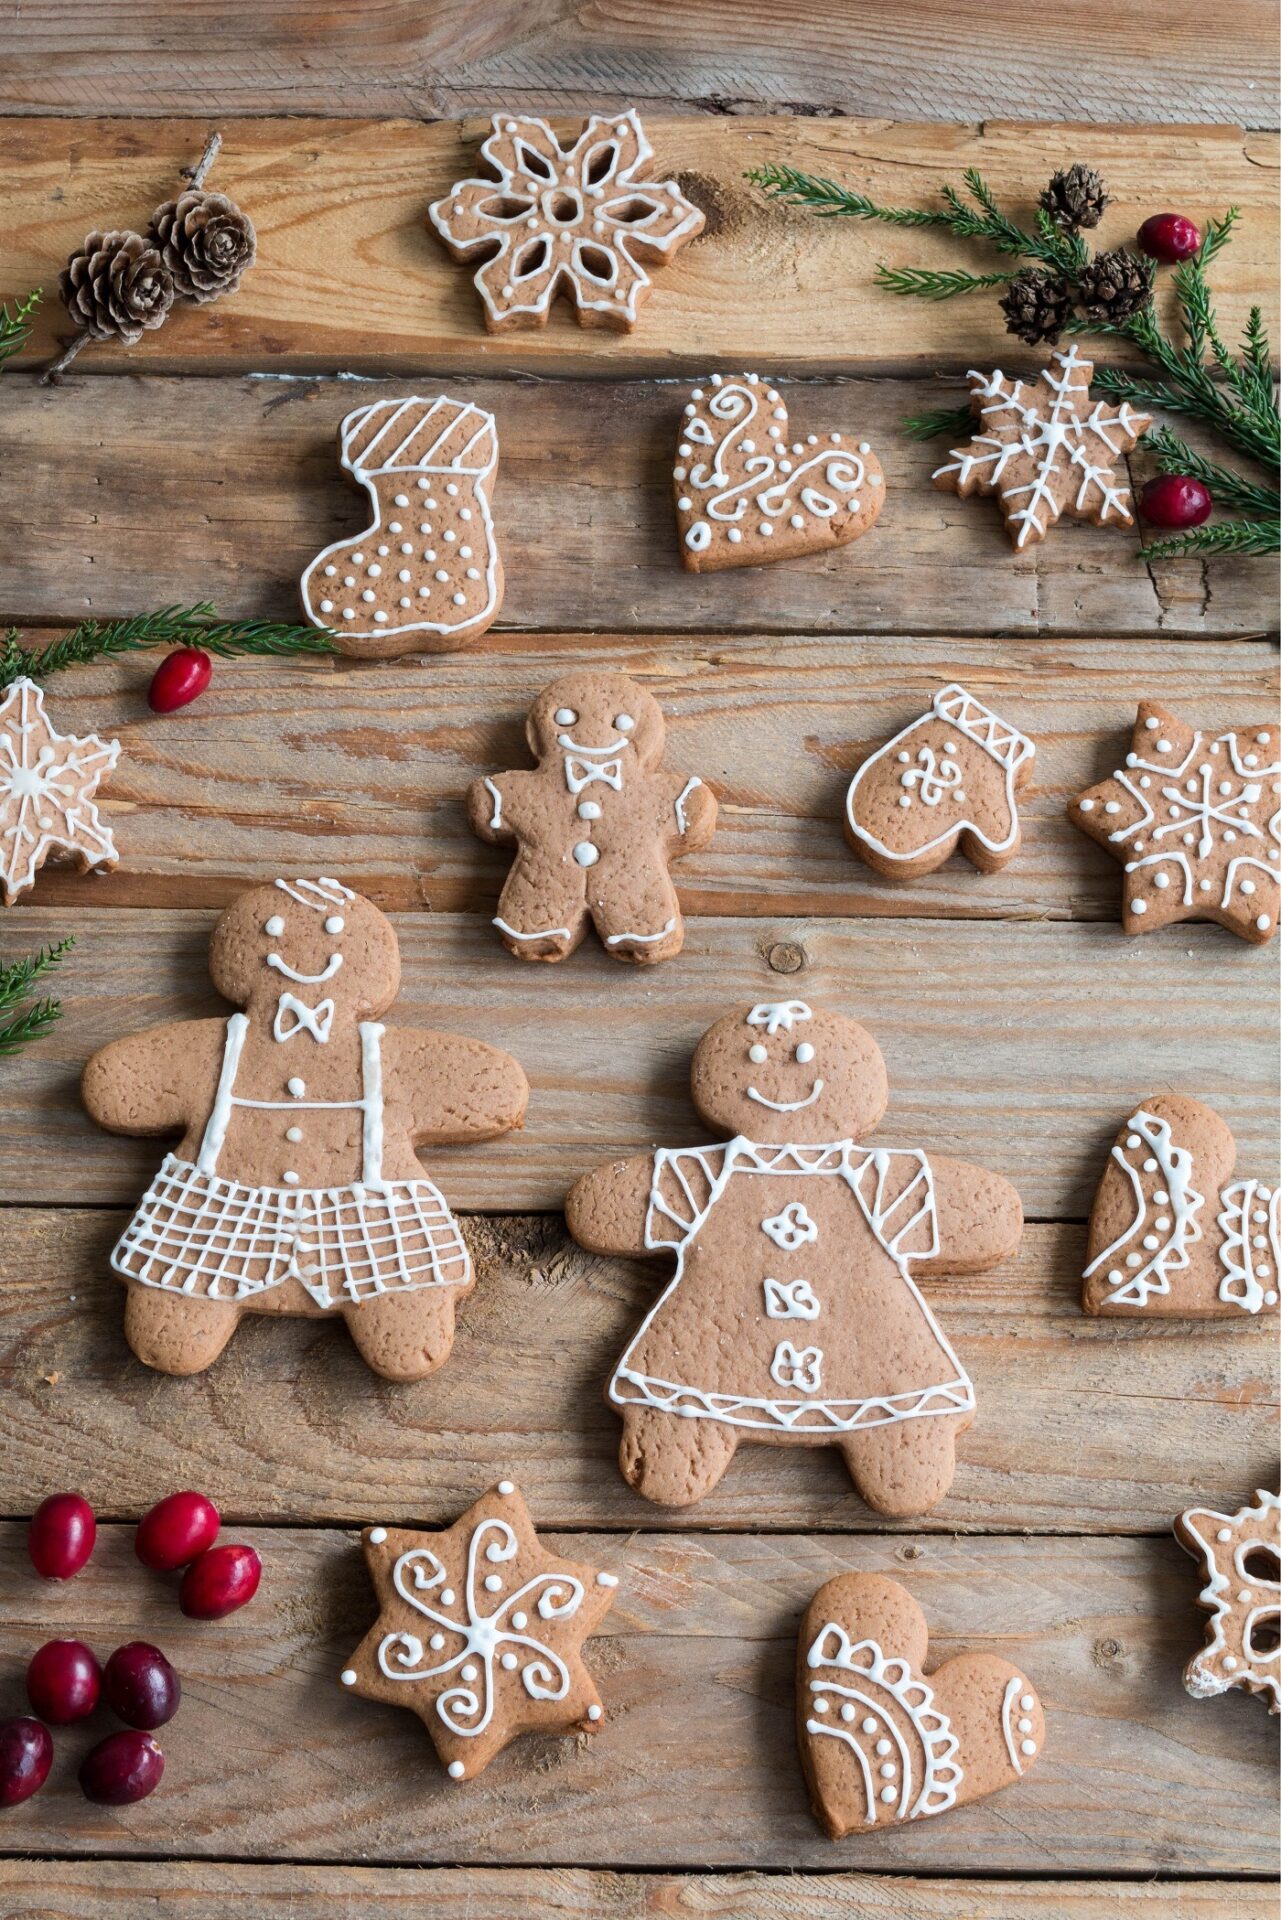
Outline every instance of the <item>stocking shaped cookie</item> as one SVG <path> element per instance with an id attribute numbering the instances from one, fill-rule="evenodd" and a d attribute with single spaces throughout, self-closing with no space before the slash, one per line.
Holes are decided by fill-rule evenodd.
<path id="1" fill-rule="evenodd" d="M 1230 1129 L 1212 1109 L 1186 1096 L 1157 1094 L 1144 1101 L 1121 1126 L 1098 1187 L 1091 1215 L 1082 1300 L 1085 1311 L 1096 1315 L 1222 1317 L 1277 1309 L 1281 1248 L 1278 1220 L 1281 1186 L 1250 1179 L 1230 1180 L 1237 1152 Z"/>
<path id="2" fill-rule="evenodd" d="M 788 414 L 778 391 L 753 373 L 729 378 L 716 374 L 707 387 L 694 388 L 682 421 L 673 481 L 682 560 L 688 570 L 698 572 L 765 563 L 846 544 L 874 526 L 884 501 L 884 475 L 867 441 L 847 442 L 839 432 L 788 442 Z"/>
<path id="3" fill-rule="evenodd" d="M 890 879 L 911 879 L 935 870 L 959 847 L 980 871 L 997 872 L 1014 857 L 1021 839 L 1015 795 L 1030 773 L 1035 745 L 956 683 L 935 693 L 931 709 L 862 763 L 846 795 L 845 832 L 848 843 L 870 866 Z"/>
<path id="4" fill-rule="evenodd" d="M 663 715 L 653 696 L 622 674 L 582 672 L 558 680 L 541 693 L 527 716 L 526 735 L 538 769 L 500 773 L 473 783 L 468 799 L 470 823 L 482 840 L 517 846 L 517 856 L 502 891 L 495 923 L 509 951 L 525 960 L 558 961 L 574 950 L 593 923 L 609 956 L 648 965 L 677 954 L 683 943 L 683 920 L 667 867 L 672 860 L 708 846 L 715 827 L 718 803 L 701 779 L 667 771 L 662 764 L 665 730 Z"/>
<path id="5" fill-rule="evenodd" d="M 880 1513 L 922 1514 L 944 1497 L 954 1474 L 956 1437 L 973 1419 L 973 1386 L 916 1284 L 919 1274 L 982 1272 L 1016 1250 L 1023 1225 L 1018 1195 L 1000 1175 L 915 1149 L 878 1150 L 857 1143 L 877 1125 L 888 1099 L 884 1061 L 870 1034 L 843 1015 L 817 1012 L 800 1000 L 745 1008 L 718 1021 L 700 1040 L 692 1065 L 692 1097 L 702 1120 L 730 1137 L 721 1145 L 661 1150 L 583 1175 L 567 1197 L 567 1221 L 576 1240 L 597 1253 L 675 1255 L 675 1274 L 615 1368 L 607 1394 L 625 1422 L 619 1458 L 624 1476 L 644 1497 L 673 1507 L 696 1502 L 717 1485 L 740 1442 L 839 1446 L 860 1493 Z"/>
<path id="6" fill-rule="evenodd" d="M 358 537 L 333 543 L 316 556 L 302 577 L 301 596 L 306 617 L 331 632 L 342 652 L 359 657 L 381 658 L 454 649 L 486 632 L 502 605 L 503 573 L 492 522 L 489 489 L 498 458 L 494 417 L 480 408 L 443 397 L 378 401 L 348 414 L 340 427 L 340 461 L 369 495 L 373 521 Z"/>
<path id="7" fill-rule="evenodd" d="M 832 1838 L 938 1814 L 1011 1785 L 1033 1765 L 1044 1745 L 1044 1715 L 1036 1692 L 1022 1671 L 991 1653 L 961 1653 L 924 1676 L 929 1631 L 920 1608 L 904 1587 L 881 1575 L 850 1573 L 829 1580 L 814 1597 L 803 1620 L 798 1646 L 798 1742 L 814 1815 Z"/>
<path id="8" fill-rule="evenodd" d="M 1184 1687 L 1196 1699 L 1207 1699 L 1237 1687 L 1264 1698 L 1272 1715 L 1281 1711 L 1281 1499 L 1267 1490 L 1256 1492 L 1256 1504 L 1228 1514 L 1202 1509 L 1186 1510 L 1175 1523 L 1176 1536 L 1187 1551 L 1199 1559 L 1208 1581 L 1197 1601 L 1210 1612 L 1205 1645 L 1184 1670 Z"/>
<path id="9" fill-rule="evenodd" d="M 394 1000 L 399 984 L 399 950 L 391 924 L 373 905 L 332 879 L 296 880 L 255 888 L 225 910 L 213 933 L 209 967 L 216 988 L 243 1012 L 156 1028 L 110 1044 L 87 1062 L 81 1092 L 95 1121 L 122 1134 L 179 1135 L 110 1258 L 127 1285 L 125 1336 L 141 1361 L 171 1375 L 199 1372 L 218 1356 L 246 1311 L 342 1315 L 366 1362 L 387 1379 L 408 1380 L 428 1375 L 449 1356 L 456 1304 L 475 1284 L 467 1249 L 452 1213 L 416 1158 L 415 1146 L 487 1140 L 521 1124 L 529 1089 L 516 1060 L 490 1045 L 442 1032 L 384 1027 L 378 1017 Z"/>

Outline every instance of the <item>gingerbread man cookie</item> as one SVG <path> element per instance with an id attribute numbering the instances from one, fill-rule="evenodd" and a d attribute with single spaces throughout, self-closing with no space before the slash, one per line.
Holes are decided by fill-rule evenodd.
<path id="1" fill-rule="evenodd" d="M 573 1237 L 595 1253 L 675 1255 L 675 1274 L 615 1368 L 607 1396 L 622 1415 L 621 1471 L 638 1492 L 662 1505 L 690 1505 L 715 1488 L 740 1442 L 839 1446 L 860 1493 L 880 1513 L 924 1514 L 946 1494 L 954 1475 L 955 1437 L 973 1421 L 974 1388 L 916 1285 L 921 1274 L 982 1272 L 1017 1250 L 1023 1223 L 1018 1195 L 1000 1175 L 914 1149 L 883 1150 L 857 1144 L 881 1119 L 888 1097 L 885 1063 L 870 1034 L 842 1014 L 816 1012 L 800 1000 L 745 1008 L 718 1021 L 698 1042 L 691 1074 L 693 1101 L 704 1123 L 731 1136 L 723 1145 L 657 1151 L 583 1175 L 568 1195 L 566 1214 Z"/>
<path id="2" fill-rule="evenodd" d="M 1200 1559 L 1208 1580 L 1197 1601 L 1210 1612 L 1205 1647 L 1189 1662 L 1184 1674 L 1185 1689 L 1196 1699 L 1207 1699 L 1237 1687 L 1265 1698 L 1270 1714 L 1281 1712 L 1281 1499 L 1267 1490 L 1258 1490 L 1255 1505 L 1240 1508 L 1234 1515 L 1200 1509 L 1186 1510 L 1175 1523 L 1175 1535 L 1189 1553 Z"/>
<path id="3" fill-rule="evenodd" d="M 574 951 L 592 922 L 609 956 L 652 965 L 681 951 L 684 923 L 668 870 L 668 862 L 709 845 L 717 819 L 717 801 L 702 781 L 663 769 L 665 723 L 657 700 L 626 675 L 586 671 L 556 680 L 538 696 L 527 718 L 526 735 L 538 769 L 497 774 L 472 783 L 468 802 L 471 825 L 482 840 L 519 848 L 503 890 L 494 922 L 510 952 L 525 960 L 557 961 Z"/>
<path id="4" fill-rule="evenodd" d="M 442 396 L 375 402 L 346 415 L 339 430 L 340 463 L 368 493 L 373 521 L 358 537 L 331 543 L 314 558 L 301 579 L 301 599 L 307 619 L 330 631 L 341 652 L 365 659 L 456 649 L 485 633 L 500 611 L 505 583 L 492 520 L 489 490 L 499 454 L 494 416 L 477 407 Z"/>
<path id="5" fill-rule="evenodd" d="M 216 1360 L 245 1312 L 340 1313 L 367 1363 L 389 1380 L 421 1379 L 445 1361 L 451 1348 L 456 1304 L 475 1284 L 467 1247 L 443 1198 L 416 1158 L 415 1145 L 489 1140 L 521 1124 L 529 1088 L 513 1058 L 478 1041 L 429 1030 L 387 1030 L 379 1019 L 399 990 L 399 956 L 395 932 L 381 911 L 333 879 L 294 879 L 249 890 L 221 915 L 211 941 L 210 970 L 216 988 L 243 1012 L 156 1028 L 110 1044 L 90 1059 L 83 1074 L 83 1102 L 98 1124 L 121 1133 L 180 1135 L 110 1257 L 126 1284 L 125 1337 L 143 1363 L 172 1375 L 199 1372 Z"/>
<path id="6" fill-rule="evenodd" d="M 686 569 L 697 572 L 765 563 L 846 544 L 869 530 L 878 520 L 885 494 L 883 472 L 867 441 L 846 442 L 838 431 L 788 443 L 788 414 L 778 390 L 751 373 L 736 377 L 711 376 L 709 388 L 695 387 L 684 411 L 673 476 L 681 556 Z"/>
<path id="7" fill-rule="evenodd" d="M 1145 1099 L 1121 1126 L 1097 1190 L 1090 1221 L 1082 1303 L 1086 1312 L 1099 1315 L 1211 1317 L 1276 1310 L 1281 1251 L 1278 1217 L 1281 1183 L 1268 1186 L 1253 1179 L 1229 1181 L 1237 1154 L 1232 1132 L 1215 1111 L 1184 1095 L 1157 1094 Z"/>
<path id="8" fill-rule="evenodd" d="M 1036 749 L 1032 742 L 955 682 L 935 693 L 931 708 L 862 763 L 851 784 L 846 798 L 845 833 L 849 845 L 876 871 L 896 881 L 914 879 L 942 865 L 958 847 L 981 872 L 998 872 L 1016 855 L 1021 837 L 1015 794 L 1029 776 Z"/>
<path id="9" fill-rule="evenodd" d="M 878 1574 L 850 1573 L 829 1580 L 813 1598 L 803 1620 L 798 1645 L 797 1708 L 799 1750 L 814 1813 L 831 1838 L 942 1813 L 1010 1785 L 1028 1771 L 1044 1748 L 1044 1714 L 1035 1689 L 1021 1670 L 990 1652 L 958 1654 L 924 1677 L 929 1632 L 919 1605 L 899 1583 Z"/>

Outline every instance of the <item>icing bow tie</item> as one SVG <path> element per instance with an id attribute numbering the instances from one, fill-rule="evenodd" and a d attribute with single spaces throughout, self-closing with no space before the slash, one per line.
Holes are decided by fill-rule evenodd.
<path id="1" fill-rule="evenodd" d="M 329 1040 L 334 1013 L 334 1000 L 325 999 L 312 1009 L 289 992 L 281 994 L 272 1028 L 276 1041 L 288 1041 L 302 1031 L 309 1032 L 314 1040 L 323 1044 Z M 292 1016 L 290 1023 L 286 1024 L 287 1016 Z"/>
<path id="2" fill-rule="evenodd" d="M 600 761 L 585 761 L 566 754 L 564 765 L 567 787 L 572 795 L 578 795 L 583 788 L 596 781 L 602 782 L 616 791 L 622 791 L 623 780 L 621 755 L 613 758 Z"/>

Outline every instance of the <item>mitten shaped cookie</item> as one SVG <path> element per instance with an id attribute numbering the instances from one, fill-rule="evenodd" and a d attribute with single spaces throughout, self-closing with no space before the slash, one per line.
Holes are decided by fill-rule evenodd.
<path id="1" fill-rule="evenodd" d="M 123 1134 L 180 1135 L 110 1257 L 126 1284 L 125 1336 L 142 1362 L 170 1375 L 199 1372 L 216 1360 L 245 1312 L 340 1313 L 367 1363 L 389 1380 L 421 1379 L 445 1361 L 452 1345 L 456 1304 L 475 1284 L 467 1247 L 443 1198 L 416 1158 L 415 1146 L 488 1140 L 522 1124 L 529 1089 L 513 1058 L 478 1041 L 430 1030 L 385 1028 L 379 1019 L 399 990 L 399 947 L 389 920 L 369 902 L 330 878 L 284 880 L 243 893 L 222 915 L 211 938 L 210 971 L 219 993 L 243 1010 L 224 1018 L 185 1021 L 114 1042 L 92 1057 L 83 1074 L 83 1102 L 98 1124 Z"/>
<path id="2" fill-rule="evenodd" d="M 609 1165 L 580 1178 L 566 1200 L 568 1227 L 579 1243 L 599 1253 L 675 1255 L 675 1274 L 623 1355 L 607 1388 L 624 1421 L 621 1470 L 637 1492 L 663 1505 L 691 1505 L 716 1487 L 740 1442 L 839 1446 L 860 1493 L 880 1513 L 924 1514 L 946 1494 L 955 1472 L 955 1437 L 972 1423 L 973 1385 L 917 1287 L 918 1275 L 982 1272 L 1017 1250 L 1023 1223 L 1018 1195 L 1000 1175 L 914 1149 L 878 1150 L 857 1143 L 880 1121 L 888 1098 L 885 1065 L 872 1036 L 850 1019 L 791 1001 L 742 1009 L 711 1026 L 695 1050 L 691 1079 L 694 1104 L 706 1124 L 730 1136 L 723 1145 L 666 1150 Z"/>
<path id="3" fill-rule="evenodd" d="M 696 387 L 684 411 L 673 478 L 682 563 L 696 572 L 767 563 L 846 544 L 872 528 L 879 516 L 885 493 L 883 472 L 867 441 L 847 442 L 838 431 L 788 443 L 788 414 L 779 392 L 753 373 L 735 377 L 711 376 L 707 387 Z"/>
<path id="4" fill-rule="evenodd" d="M 1207 1699 L 1237 1687 L 1264 1698 L 1272 1715 L 1281 1712 L 1281 1500 L 1269 1491 L 1259 1490 L 1254 1504 L 1231 1514 L 1202 1509 L 1186 1510 L 1175 1523 L 1175 1535 L 1187 1551 L 1201 1561 L 1207 1582 L 1197 1602 L 1210 1612 L 1204 1648 L 1188 1663 L 1183 1677 L 1186 1690 L 1196 1699 Z"/>
<path id="5" fill-rule="evenodd" d="M 814 1597 L 803 1619 L 798 1646 L 798 1742 L 814 1814 L 831 1838 L 946 1812 L 1012 1784 L 1033 1765 L 1045 1745 L 1044 1713 L 1034 1688 L 1020 1669 L 990 1653 L 961 1653 L 924 1677 L 929 1632 L 920 1607 L 901 1585 L 881 1575 L 850 1573 L 829 1580 Z"/>
<path id="6" fill-rule="evenodd" d="M 846 798 L 845 831 L 847 842 L 875 870 L 891 879 L 908 880 L 935 870 L 959 848 L 981 872 L 998 872 L 1016 855 L 1021 839 L 1015 794 L 1030 775 L 1035 745 L 956 683 L 936 692 L 930 709 L 861 764 Z"/>
<path id="7" fill-rule="evenodd" d="M 518 848 L 494 921 L 509 951 L 525 960 L 557 961 L 574 951 L 593 923 L 609 955 L 620 960 L 652 965 L 681 951 L 684 926 L 668 863 L 709 845 L 716 825 L 717 801 L 700 779 L 669 772 L 661 765 L 665 738 L 664 716 L 653 696 L 623 674 L 583 672 L 556 681 L 539 695 L 527 718 L 526 735 L 537 769 L 502 773 L 473 782 L 468 799 L 470 823 L 481 839 Z"/>
<path id="8" fill-rule="evenodd" d="M 501 609 L 504 581 L 491 515 L 490 484 L 499 457 L 494 417 L 480 408 L 442 396 L 429 398 L 378 401 L 345 416 L 339 434 L 341 464 L 368 493 L 374 519 L 358 537 L 333 543 L 318 554 L 302 576 L 301 595 L 306 617 L 331 632 L 340 650 L 355 657 L 381 658 L 458 648 L 486 632 Z"/>
<path id="9" fill-rule="evenodd" d="M 1082 1300 L 1084 1311 L 1095 1315 L 1219 1317 L 1277 1309 L 1281 1246 L 1278 1222 L 1281 1184 L 1265 1185 L 1253 1179 L 1230 1181 L 1237 1153 L 1232 1133 L 1216 1112 L 1186 1095 L 1155 1094 L 1149 1098 L 1122 1124 L 1097 1190 L 1090 1221 Z"/>

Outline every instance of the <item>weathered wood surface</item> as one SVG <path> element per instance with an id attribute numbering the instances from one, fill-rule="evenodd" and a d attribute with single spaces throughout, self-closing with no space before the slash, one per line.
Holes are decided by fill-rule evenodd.
<path id="1" fill-rule="evenodd" d="M 697 632 L 737 631 L 1228 636 L 1276 630 L 1274 567 L 1267 559 L 1142 563 L 1136 533 L 1063 522 L 1026 556 L 1013 553 L 994 503 L 942 494 L 929 483 L 948 442 L 914 443 L 902 433 L 903 418 L 965 397 L 957 383 L 870 380 L 785 383 L 796 432 L 833 428 L 871 439 L 887 471 L 887 505 L 879 526 L 860 543 L 802 561 L 696 576 L 679 565 L 670 476 L 686 386 L 661 382 L 478 380 L 449 372 L 448 391 L 494 412 L 502 445 L 494 501 L 508 587 L 501 617 L 484 648 L 503 648 L 501 630 Z M 44 624 L 129 613 L 206 594 L 224 615 L 297 617 L 299 575 L 322 544 L 358 534 L 367 523 L 366 500 L 337 464 L 337 427 L 346 412 L 385 389 L 351 381 L 261 378 L 185 380 L 147 376 L 141 348 L 125 381 L 75 373 L 56 391 L 12 371 L 4 377 L 4 426 L 10 481 L 0 492 L 0 617 Z M 415 668 L 436 678 L 487 656 L 478 649 Z M 1128 465 L 1137 486 L 1154 470 L 1150 455 L 1134 454 Z M 470 666 L 471 684 L 488 692 L 503 682 Z M 396 391 L 440 385 L 406 373 Z"/>
<path id="2" fill-rule="evenodd" d="M 376 1612 L 355 1535 L 317 1529 L 243 1534 L 265 1556 L 264 1582 L 252 1609 L 219 1624 L 183 1621 L 169 1580 L 140 1572 L 128 1528 L 106 1529 L 90 1569 L 59 1591 L 30 1574 L 21 1526 L 0 1533 L 0 1650 L 13 1673 L 48 1633 L 70 1630 L 101 1649 L 135 1636 L 162 1642 L 184 1678 L 183 1707 L 161 1736 L 170 1770 L 161 1792 L 123 1814 L 84 1802 L 73 1769 L 98 1729 L 67 1729 L 48 1787 L 5 1826 L 6 1845 L 61 1853 L 149 1854 L 170 1849 L 179 1814 L 183 1847 L 195 1856 L 377 1862 L 759 1867 L 899 1869 L 953 1874 L 981 1860 L 987 1873 L 1266 1872 L 1275 1865 L 1275 1729 L 1256 1699 L 1194 1702 L 1181 1687 L 1181 1666 L 1202 1641 L 1195 1566 L 1172 1540 L 932 1539 L 550 1534 L 551 1549 L 617 1572 L 622 1581 L 604 1633 L 589 1649 L 608 1715 L 597 1735 L 530 1741 L 505 1753 L 462 1792 L 444 1776 L 414 1715 L 350 1699 L 336 1675 Z M 1046 1702 L 1045 1754 L 1015 1788 L 949 1816 L 831 1844 L 811 1819 L 793 1736 L 795 1637 L 802 1608 L 822 1581 L 851 1566 L 907 1580 L 930 1622 L 934 1662 L 966 1647 L 999 1650 L 1026 1667 Z"/>
<path id="3" fill-rule="evenodd" d="M 1275 1920 L 1275 1898 L 1269 1889 L 1243 1881 L 1016 1880 L 983 1882 L 872 1874 L 836 1868 L 829 1872 L 720 1874 L 631 1873 L 572 1868 L 395 1868 L 114 1860 L 0 1860 L 0 1897 L 11 1901 L 6 1920 L 133 1920 L 144 1912 L 150 1920 L 399 1920 L 645 1920 L 838 1920 L 977 1920 L 980 1901 L 983 1920 Z"/>
<path id="4" fill-rule="evenodd" d="M 1261 0 L 1238 0 L 1228 16 L 1208 15 L 1196 0 L 1169 0 L 1156 35 L 1145 6 L 1079 0 L 1069 14 L 1031 13 L 1016 0 L 993 0 L 963 13 L 936 0 L 899 0 L 892 12 L 871 4 L 781 11 L 761 0 L 700 13 L 671 0 L 486 5 L 483 9 L 403 7 L 380 16 L 376 33 L 359 16 L 317 10 L 303 0 L 272 0 L 199 11 L 199 32 L 174 36 L 172 12 L 159 0 L 141 0 L 112 11 L 65 4 L 14 7 L 0 29 L 0 110 L 9 113 L 249 114 L 398 115 L 420 118 L 503 107 L 574 113 L 637 106 L 698 113 L 788 112 L 956 120 L 987 116 L 1157 122 L 1237 121 L 1255 127 L 1277 125 L 1273 13 Z"/>
<path id="5" fill-rule="evenodd" d="M 879 259 L 956 265 L 958 245 L 946 234 L 825 220 L 767 202 L 742 179 L 745 168 L 776 160 L 840 178 L 888 203 L 910 203 L 975 164 L 1011 206 L 1029 208 L 1048 175 L 1081 145 L 1081 129 L 989 121 L 980 128 L 804 118 L 651 119 L 648 128 L 662 173 L 675 175 L 710 215 L 705 232 L 667 267 L 632 336 L 583 331 L 561 310 L 546 329 L 487 337 L 471 277 L 424 227 L 427 204 L 475 167 L 481 122 L 242 121 L 222 153 L 213 182 L 251 212 L 259 235 L 259 261 L 234 298 L 175 313 L 137 349 L 94 347 L 98 370 L 301 370 L 570 371 L 590 378 L 623 371 L 702 372 L 745 365 L 780 376 L 788 372 L 963 371 L 972 364 L 1039 365 L 1008 336 L 994 299 L 968 306 L 962 321 L 949 305 L 914 302 L 909 327 L 901 300 L 871 284 Z M 0 228 L 1 296 L 43 284 L 52 296 L 59 268 L 92 227 L 144 223 L 203 145 L 208 122 L 15 119 L 0 123 L 0 165 L 6 184 Z M 1246 214 L 1240 236 L 1214 264 L 1224 332 L 1237 333 L 1253 300 L 1277 319 L 1276 136 L 1218 127 L 1090 129 L 1087 149 L 1116 196 L 1095 239 L 1107 247 L 1133 237 L 1159 179 L 1162 199 L 1196 218 L 1238 203 Z M 47 358 L 64 315 L 51 296 L 24 359 Z"/>
<path id="6" fill-rule="evenodd" d="M 838 1455 L 827 1450 L 743 1446 L 719 1488 L 696 1508 L 675 1515 L 647 1505 L 630 1491 L 616 1468 L 620 1423 L 602 1395 L 611 1367 L 656 1294 L 659 1267 L 592 1257 L 575 1247 L 555 1218 L 467 1219 L 479 1286 L 460 1308 L 453 1356 L 433 1379 L 393 1388 L 367 1371 L 340 1325 L 262 1317 L 246 1321 L 208 1374 L 178 1383 L 146 1371 L 129 1353 L 122 1332 L 123 1290 L 108 1268 L 109 1251 L 127 1216 L 115 1211 L 12 1209 L 5 1214 L 0 1269 L 0 1513 L 16 1517 L 68 1482 L 81 1487 L 101 1514 L 141 1512 L 163 1484 L 204 1486 L 238 1522 L 361 1522 L 410 1516 L 445 1524 L 473 1499 L 478 1482 L 515 1472 L 541 1521 L 559 1526 L 730 1528 L 781 1531 L 885 1528 L 854 1493 Z M 1194 1503 L 1228 1501 L 1275 1477 L 1277 1384 L 1276 1322 L 1153 1323 L 1087 1319 L 1078 1305 L 1084 1226 L 1029 1226 L 1019 1257 L 990 1275 L 927 1284 L 925 1292 L 976 1383 L 978 1420 L 959 1445 L 957 1480 L 936 1513 L 906 1530 L 1168 1531 L 1173 1514 Z"/>
<path id="7" fill-rule="evenodd" d="M 1164 1084 L 1193 1090 L 1230 1120 L 1243 1160 L 1262 1177 L 1275 1168 L 1275 970 L 1271 950 L 1250 947 L 1210 925 L 1181 926 L 1172 936 L 1127 941 L 1116 924 L 859 920 L 738 921 L 708 918 L 691 922 L 683 955 L 660 970 L 620 968 L 594 944 L 559 966 L 529 967 L 505 956 L 487 919 L 435 913 L 398 919 L 404 979 L 393 1020 L 483 1036 L 517 1055 L 533 1087 L 524 1131 L 480 1147 L 433 1150 L 431 1169 L 454 1205 L 486 1211 L 559 1208 L 572 1178 L 606 1156 L 707 1139 L 688 1100 L 688 1065 L 694 1043 L 713 1019 L 734 1006 L 801 994 L 855 1014 L 879 1040 L 892 1086 L 884 1144 L 916 1144 L 990 1164 L 1017 1184 L 1030 1219 L 1084 1218 L 1119 1113 Z M 27 949 L 75 928 L 78 945 L 57 979 L 65 1016 L 47 1039 L 5 1065 L 8 1125 L 0 1137 L 0 1202 L 72 1204 L 133 1201 L 156 1165 L 158 1144 L 101 1133 L 78 1108 L 78 1076 L 91 1051 L 126 1032 L 225 1010 L 206 979 L 210 913 L 166 909 L 64 912 L 18 908 L 4 922 L 15 948 Z"/>

